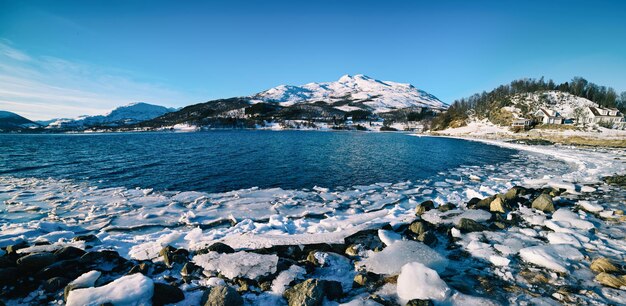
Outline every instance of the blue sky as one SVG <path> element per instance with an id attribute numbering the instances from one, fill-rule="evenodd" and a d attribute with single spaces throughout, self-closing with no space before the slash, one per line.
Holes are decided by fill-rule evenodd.
<path id="1" fill-rule="evenodd" d="M 544 76 L 561 82 L 580 75 L 595 83 L 613 87 L 620 92 L 626 90 L 626 1 L 350 1 L 62 1 L 0 1 L 0 109 L 14 111 L 33 119 L 40 119 L 102 113 L 115 107 L 137 101 L 143 101 L 169 106 L 183 106 L 218 98 L 247 95 L 281 84 L 302 84 L 310 82 L 337 80 L 343 74 L 365 74 L 378 79 L 410 83 L 435 95 L 447 103 L 519 78 Z"/>

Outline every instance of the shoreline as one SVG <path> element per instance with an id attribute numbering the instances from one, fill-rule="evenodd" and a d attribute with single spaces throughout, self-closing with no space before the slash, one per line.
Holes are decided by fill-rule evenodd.
<path id="1" fill-rule="evenodd" d="M 343 192 L 321 188 L 312 191 L 255 189 L 212 194 L 194 192 L 162 193 L 139 189 L 82 187 L 71 181 L 0 178 L 0 194 L 12 195 L 5 205 L 12 213 L 31 212 L 52 214 L 43 222 L 3 225 L 0 240 L 1 269 L 14 269 L 37 277 L 35 282 L 23 277 L 1 297 L 8 305 L 49 301 L 77 300 L 75 291 L 90 296 L 98 288 L 139 281 L 147 284 L 137 299 L 151 300 L 165 292 L 178 296 L 184 305 L 199 304 L 217 288 L 227 296 L 258 305 L 301 301 L 303 289 L 321 291 L 321 298 L 338 302 L 403 304 L 409 301 L 400 294 L 405 263 L 397 258 L 406 251 L 444 282 L 447 294 L 442 298 L 427 298 L 430 302 L 454 305 L 512 303 L 625 303 L 626 296 L 609 281 L 624 271 L 617 270 L 606 275 L 594 271 L 593 264 L 601 259 L 613 264 L 626 258 L 614 255 L 626 252 L 616 229 L 624 228 L 623 205 L 626 195 L 618 188 L 598 182 L 597 178 L 610 172 L 604 166 L 625 172 L 624 161 L 606 158 L 607 149 L 590 149 L 553 146 L 541 147 L 486 140 L 459 138 L 533 153 L 526 162 L 546 160 L 545 164 L 510 164 L 503 168 L 459 169 L 464 177 L 481 179 L 476 183 L 451 180 L 446 174 L 430 185 L 418 186 L 402 183 L 354 187 Z M 508 176 L 523 166 L 528 174 L 550 174 L 550 158 L 569 161 L 568 172 L 557 177 L 533 177 L 516 188 Z M 79 276 L 65 271 L 100 274 L 84 290 L 50 285 L 52 274 L 70 281 Z M 36 255 L 65 268 L 56 271 L 47 266 L 40 271 L 25 270 L 22 257 Z M 38 200 L 53 206 L 54 212 L 35 208 Z M 157 228 L 144 231 L 136 226 L 151 224 L 162 222 Z M 173 224 L 161 217 L 179 214 L 180 218 Z M 544 207 L 534 203 L 538 198 L 550 196 Z M 309 202 L 314 198 L 325 199 L 318 205 Z M 10 237 L 16 238 L 10 249 L 6 243 Z M 560 289 L 564 284 L 573 288 L 565 292 Z M 330 287 L 343 289 L 331 294 Z M 203 228 L 211 220 L 219 223 Z M 595 297 L 586 296 L 587 291 L 595 292 Z M 40 298 L 37 290 L 48 292 Z M 435 262 L 425 258 L 442 258 Z M 423 273 L 419 268 L 410 273 Z"/>

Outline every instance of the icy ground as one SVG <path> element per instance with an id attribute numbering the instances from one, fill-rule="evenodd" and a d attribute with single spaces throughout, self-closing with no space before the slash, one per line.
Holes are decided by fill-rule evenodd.
<path id="1" fill-rule="evenodd" d="M 253 188 L 213 194 L 198 192 L 158 192 L 148 189 L 101 188 L 65 180 L 0 177 L 0 248 L 24 240 L 30 243 L 46 241 L 51 244 L 34 246 L 20 252 L 53 251 L 68 245 L 84 248 L 84 241 L 72 241 L 73 236 L 94 233 L 102 243 L 90 250 L 113 249 L 128 259 L 160 261 L 159 251 L 167 245 L 192 251 L 202 249 L 216 242 L 224 242 L 239 252 L 230 255 L 208 254 L 195 256 L 194 260 L 206 269 L 220 270 L 215 263 L 241 261 L 243 266 L 234 265 L 221 273 L 231 277 L 265 275 L 276 272 L 276 255 L 251 255 L 248 251 L 282 245 L 305 245 L 321 243 L 343 243 L 345 238 L 363 230 L 380 228 L 382 224 L 390 224 L 393 230 L 416 220 L 415 207 L 424 200 L 434 200 L 436 207 L 451 202 L 459 207 L 446 212 L 434 210 L 422 215 L 423 219 L 433 224 L 456 223 L 462 218 L 485 222 L 484 211 L 468 210 L 465 204 L 472 198 L 485 198 L 517 185 L 540 188 L 548 186 L 567 189 L 566 195 L 554 199 L 580 203 L 573 207 L 562 208 L 550 216 L 540 211 L 523 207 L 513 213 L 524 221 L 524 226 L 512 226 L 502 231 L 452 232 L 457 248 L 450 249 L 440 244 L 431 249 L 422 244 L 414 245 L 395 236 L 393 232 L 379 231 L 379 237 L 388 245 L 381 253 L 365 250 L 358 251 L 363 261 L 354 263 L 383 274 L 400 274 L 397 283 L 388 283 L 379 289 L 379 295 L 398 302 L 406 302 L 408 297 L 425 296 L 444 304 L 485 303 L 489 302 L 466 294 L 483 279 L 469 278 L 463 275 L 484 275 L 492 287 L 512 283 L 519 287 L 495 291 L 490 299 L 518 304 L 553 304 L 557 300 L 564 302 L 626 303 L 626 292 L 601 286 L 594 282 L 589 266 L 590 259 L 604 257 L 623 262 L 626 255 L 626 227 L 620 220 L 626 196 L 623 190 L 603 185 L 589 186 L 603 176 L 626 172 L 626 152 L 606 149 L 585 149 L 555 146 L 529 146 L 488 141 L 492 144 L 521 150 L 511 162 L 483 167 L 467 166 L 437 174 L 434 179 L 413 182 L 383 183 L 365 186 L 292 190 Z M 316 260 L 336 273 L 319 273 L 318 278 L 336 280 L 351 287 L 354 266 L 345 257 L 335 258 L 333 253 L 315 253 Z M 524 289 L 529 274 L 569 288 L 575 285 L 585 288 L 590 294 L 546 291 L 548 296 L 537 296 Z M 279 296 L 291 280 L 301 278 L 305 271 L 293 267 L 280 273 L 272 288 Z M 260 304 L 277 301 L 272 292 L 253 297 L 250 293 L 245 296 L 247 302 Z M 417 293 L 407 278 L 429 281 L 431 286 Z M 406 260 L 406 256 L 429 256 L 416 264 Z M 358 305 L 363 297 L 355 293 L 352 303 Z M 588 193 L 600 193 L 604 196 L 589 198 Z M 205 286 L 219 280 L 208 279 Z"/>

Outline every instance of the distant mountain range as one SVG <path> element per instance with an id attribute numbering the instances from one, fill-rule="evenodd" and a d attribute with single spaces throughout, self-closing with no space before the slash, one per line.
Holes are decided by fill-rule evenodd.
<path id="1" fill-rule="evenodd" d="M 305 120 L 311 122 L 342 122 L 351 117 L 356 120 L 369 120 L 406 118 L 408 114 L 418 114 L 418 117 L 436 113 L 446 110 L 448 106 L 433 95 L 407 84 L 378 80 L 359 74 L 354 76 L 344 75 L 337 81 L 332 82 L 310 83 L 298 86 L 290 85 L 281 85 L 250 96 L 215 100 L 188 106 L 177 111 L 137 124 L 135 128 L 155 128 L 186 124 L 208 127 L 253 127 L 266 122 L 283 122 L 287 120 Z"/>
<path id="2" fill-rule="evenodd" d="M 346 75 L 333 82 L 310 83 L 298 86 L 288 85 L 281 85 L 250 96 L 214 100 L 188 106 L 178 110 L 145 103 L 135 103 L 115 109 L 108 114 L 95 116 L 84 116 L 74 119 L 64 118 L 33 122 L 21 117 L 25 120 L 22 124 L 30 124 L 29 129 L 40 127 L 49 130 L 71 130 L 137 128 L 155 128 L 183 124 L 220 127 L 253 125 L 260 121 L 301 120 L 342 121 L 349 117 L 372 120 L 396 115 L 400 110 L 404 117 L 406 112 L 419 113 L 427 112 L 434 113 L 444 111 L 449 106 L 434 96 L 409 84 L 378 80 L 359 74 L 354 76 Z M 24 125 L 8 124 L 6 130 L 25 129 Z"/>

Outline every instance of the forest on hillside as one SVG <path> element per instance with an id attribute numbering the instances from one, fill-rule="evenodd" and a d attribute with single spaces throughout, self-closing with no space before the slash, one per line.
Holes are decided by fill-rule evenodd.
<path id="1" fill-rule="evenodd" d="M 453 123 L 467 119 L 471 113 L 479 118 L 489 118 L 492 112 L 498 111 L 503 107 L 512 105 L 511 98 L 517 94 L 556 90 L 568 93 L 591 100 L 602 107 L 613 108 L 618 108 L 622 113 L 626 112 L 626 91 L 619 94 L 612 88 L 595 84 L 581 77 L 574 77 L 571 81 L 557 84 L 552 80 L 547 81 L 542 77 L 538 79 L 530 78 L 521 79 L 513 81 L 509 84 L 500 86 L 489 92 L 484 92 L 454 101 L 447 110 L 432 120 L 432 127 L 435 129 L 444 129 L 448 127 Z"/>

